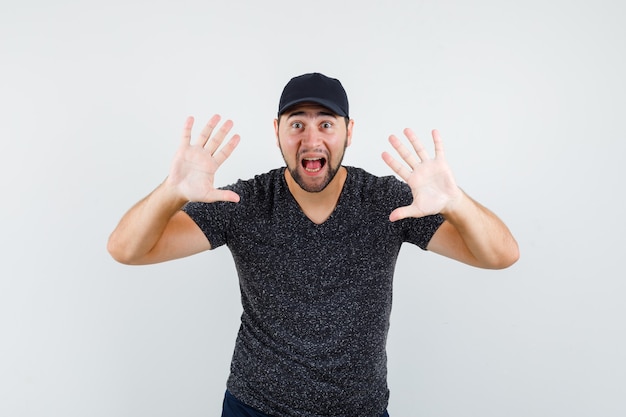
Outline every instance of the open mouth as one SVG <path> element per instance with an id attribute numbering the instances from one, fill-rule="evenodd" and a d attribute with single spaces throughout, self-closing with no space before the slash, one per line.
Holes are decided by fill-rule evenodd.
<path id="1" fill-rule="evenodd" d="M 317 157 L 319 158 L 304 158 L 301 163 L 302 163 L 303 168 L 308 172 L 313 173 L 318 172 L 324 167 L 326 163 L 326 159 L 321 157 Z"/>

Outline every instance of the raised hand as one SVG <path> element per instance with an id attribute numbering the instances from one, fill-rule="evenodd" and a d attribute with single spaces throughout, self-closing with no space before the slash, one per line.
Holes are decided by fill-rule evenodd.
<path id="1" fill-rule="evenodd" d="M 390 220 L 395 221 L 409 217 L 421 217 L 433 214 L 442 213 L 452 208 L 462 195 L 462 191 L 457 186 L 451 171 L 445 159 L 442 142 L 437 130 L 432 131 L 435 153 L 435 157 L 430 159 L 424 147 L 412 130 L 407 128 L 403 132 L 412 145 L 414 152 L 408 149 L 397 136 L 391 135 L 388 140 L 408 166 L 398 161 L 387 152 L 382 153 L 383 159 L 392 170 L 396 173 L 410 186 L 413 196 L 413 201 L 411 205 L 397 208 L 390 215 Z"/>
<path id="2" fill-rule="evenodd" d="M 180 144 L 172 163 L 167 181 L 176 189 L 185 200 L 205 202 L 226 201 L 239 202 L 239 195 L 231 191 L 217 189 L 214 185 L 215 174 L 221 165 L 231 154 L 240 141 L 239 135 L 233 135 L 220 150 L 220 146 L 232 128 L 234 122 L 226 120 L 214 135 L 213 132 L 220 120 L 220 115 L 214 115 L 202 130 L 195 144 L 191 144 L 191 132 L 195 118 L 190 116 L 186 120 Z"/>

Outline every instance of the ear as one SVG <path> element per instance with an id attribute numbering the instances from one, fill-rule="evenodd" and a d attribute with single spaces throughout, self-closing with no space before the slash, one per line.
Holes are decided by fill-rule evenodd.
<path id="1" fill-rule="evenodd" d="M 279 145 L 279 140 L 278 127 L 279 129 L 278 119 L 274 119 L 273 125 L 274 123 L 274 128 L 276 140 L 276 144 Z"/>
<path id="2" fill-rule="evenodd" d="M 354 125 L 354 120 L 352 119 L 350 119 L 347 126 L 347 141 L 346 146 L 350 146 L 352 138 L 352 134 Z"/>

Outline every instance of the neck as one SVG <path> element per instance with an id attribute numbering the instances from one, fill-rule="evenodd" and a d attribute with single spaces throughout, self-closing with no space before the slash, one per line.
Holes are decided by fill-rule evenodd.
<path id="1" fill-rule="evenodd" d="M 336 207 L 338 201 L 347 177 L 347 169 L 342 166 L 328 185 L 321 192 L 308 192 L 301 188 L 295 181 L 287 169 L 285 169 L 285 178 L 290 192 L 303 211 L 310 219 L 316 223 L 321 223 L 327 219 Z"/>

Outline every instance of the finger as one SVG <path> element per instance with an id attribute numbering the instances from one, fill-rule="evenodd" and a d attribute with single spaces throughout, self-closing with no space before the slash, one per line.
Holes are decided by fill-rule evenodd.
<path id="1" fill-rule="evenodd" d="M 190 116 L 186 119 L 185 123 L 181 137 L 181 142 L 185 145 L 189 145 L 191 141 L 191 131 L 193 126 L 194 120 L 194 116 Z"/>
<path id="2" fill-rule="evenodd" d="M 383 152 L 382 157 L 386 164 L 397 174 L 406 182 L 411 174 L 411 171 L 403 164 L 398 161 L 392 156 L 388 152 Z"/>
<path id="3" fill-rule="evenodd" d="M 397 152 L 408 165 L 414 170 L 419 165 L 420 161 L 416 157 L 415 153 L 410 151 L 396 136 L 392 135 L 389 137 L 389 141 Z"/>
<path id="4" fill-rule="evenodd" d="M 393 222 L 406 218 L 410 217 L 410 207 L 408 206 L 405 206 L 397 208 L 390 213 L 389 218 L 390 221 Z"/>
<path id="5" fill-rule="evenodd" d="M 445 159 L 445 155 L 442 141 L 438 129 L 437 131 L 436 129 L 432 131 L 433 143 L 434 141 L 435 157 L 437 159 Z"/>
<path id="6" fill-rule="evenodd" d="M 219 189 L 215 191 L 215 195 L 216 201 L 239 202 L 240 200 L 240 196 L 236 193 L 232 191 L 228 190 L 219 190 Z"/>
<path id="7" fill-rule="evenodd" d="M 424 213 L 416 209 L 412 206 L 403 206 L 397 208 L 391 212 L 389 216 L 389 220 L 393 222 L 403 219 L 408 218 L 417 218 L 425 216 Z"/>
<path id="8" fill-rule="evenodd" d="M 209 140 L 214 129 L 220 121 L 221 117 L 217 114 L 214 114 L 211 118 L 201 131 L 199 137 L 197 141 L 197 146 L 204 147 Z"/>
<path id="9" fill-rule="evenodd" d="M 239 143 L 240 139 L 240 135 L 233 135 L 229 141 L 224 145 L 221 150 L 213 155 L 213 156 L 218 166 L 222 164 L 232 153 Z"/>
<path id="10" fill-rule="evenodd" d="M 406 128 L 404 131 L 405 136 L 408 138 L 420 160 L 420 161 L 424 161 L 429 158 L 425 148 L 419 140 L 417 136 L 410 128 Z"/>
<path id="11" fill-rule="evenodd" d="M 225 138 L 228 133 L 233 127 L 233 122 L 230 120 L 226 120 L 222 125 L 215 135 L 211 138 L 205 146 L 205 149 L 210 152 L 211 155 L 213 155 L 219 147 Z"/>

